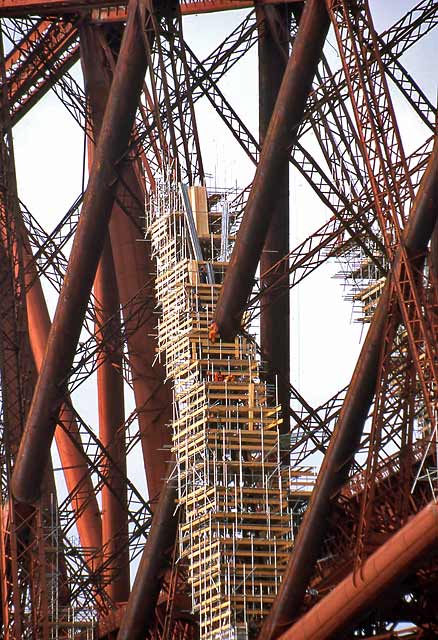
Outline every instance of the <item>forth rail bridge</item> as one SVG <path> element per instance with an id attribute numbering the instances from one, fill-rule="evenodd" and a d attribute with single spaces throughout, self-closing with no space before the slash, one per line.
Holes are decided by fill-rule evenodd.
<path id="1" fill-rule="evenodd" d="M 0 455 L 0 636 L 6 640 L 316 640 L 365 638 L 417 640 L 438 637 L 438 153 L 435 96 L 407 70 L 414 60 L 438 74 L 425 44 L 438 37 L 438 1 L 384 2 L 388 23 L 382 31 L 375 22 L 377 1 L 357 0 L 0 0 L 0 368 L 1 390 Z M 364 336 L 350 383 L 313 407 L 290 371 L 291 291 L 317 270 L 325 274 L 329 262 L 336 262 Z M 43 96 L 51 94 L 76 123 L 88 168 L 83 190 L 51 230 L 20 198 L 23 178 L 15 165 L 14 130 L 24 119 L 30 124 Z M 253 169 L 251 184 L 211 186 L 198 105 L 213 112 Z M 289 239 L 290 201 L 294 220 L 307 213 L 289 195 L 289 176 L 298 175 L 325 217 L 296 247 Z M 226 98 L 226 81 L 252 55 L 257 99 Z M 205 45 L 212 25 L 234 26 L 204 57 L 196 54 L 185 25 L 195 16 Z M 96 423 L 82 417 L 77 397 L 95 384 Z M 251 99 L 258 111 L 258 131 L 241 115 Z M 342 339 L 326 330 L 324 314 L 319 314 L 320 331 L 342 351 Z M 50 196 L 51 175 L 41 188 Z M 28 145 L 36 161 L 43 151 Z M 318 368 L 315 358 L 302 366 Z M 48 310 L 56 296 L 55 314 Z"/>

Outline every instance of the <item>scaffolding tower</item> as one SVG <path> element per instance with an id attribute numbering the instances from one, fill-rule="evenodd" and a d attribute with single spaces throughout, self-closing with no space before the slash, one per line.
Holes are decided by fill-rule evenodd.
<path id="1" fill-rule="evenodd" d="M 158 348 L 160 356 L 165 356 L 167 376 L 173 383 L 174 408 L 173 439 L 180 506 L 183 510 L 179 532 L 180 555 L 188 561 L 193 610 L 199 615 L 201 639 L 247 639 L 256 634 L 276 595 L 293 540 L 290 493 L 291 481 L 288 465 L 281 464 L 285 454 L 280 449 L 279 428 L 281 421 L 275 387 L 262 381 L 260 361 L 252 338 L 241 335 L 231 342 L 209 340 L 209 326 L 227 265 L 222 259 L 227 253 L 221 231 L 230 229 L 229 208 L 221 205 L 217 211 L 210 211 L 206 191 L 203 187 L 180 188 L 170 180 L 163 180 L 148 208 L 147 225 L 157 263 L 156 290 L 161 312 L 158 328 Z"/>

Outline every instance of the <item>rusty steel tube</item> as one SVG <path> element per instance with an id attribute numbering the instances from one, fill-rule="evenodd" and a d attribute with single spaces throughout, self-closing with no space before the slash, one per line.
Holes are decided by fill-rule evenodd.
<path id="1" fill-rule="evenodd" d="M 266 381 L 272 385 L 277 381 L 282 421 L 280 431 L 286 434 L 289 430 L 289 415 L 290 393 L 289 387 L 290 371 L 290 298 L 288 293 L 289 277 L 283 271 L 288 269 L 286 262 L 282 271 L 269 276 L 264 276 L 279 260 L 289 253 L 289 158 L 284 157 L 282 165 L 278 171 L 275 204 L 260 260 L 260 277 L 262 289 L 274 284 L 278 278 L 284 277 L 283 285 L 287 293 L 279 297 L 268 293 L 264 297 L 261 304 L 260 323 L 260 342 L 263 358 L 267 365 Z M 288 60 L 290 8 L 286 5 L 278 7 L 257 7 L 256 12 L 260 18 L 258 30 L 259 88 L 259 138 L 262 149 Z"/>
<path id="2" fill-rule="evenodd" d="M 275 208 L 279 174 L 283 175 L 284 167 L 295 139 L 304 111 L 314 75 L 318 64 L 329 26 L 329 19 L 324 3 L 319 0 L 308 0 L 303 11 L 297 36 L 289 59 L 263 146 L 252 187 L 221 292 L 217 304 L 212 331 L 227 339 L 234 337 L 240 327 L 244 308 L 253 287 L 255 274 Z"/>
<path id="3" fill-rule="evenodd" d="M 82 547 L 90 550 L 88 562 L 92 562 L 95 570 L 95 563 L 100 564 L 101 532 L 102 532 L 100 512 L 85 455 L 81 453 L 80 435 L 74 415 L 68 405 L 62 404 L 60 411 L 59 419 L 69 431 L 73 438 L 69 437 L 61 426 L 57 426 L 55 430 L 55 439 L 67 489 L 71 493 L 75 493 L 75 497 L 72 503 L 72 508 L 75 512 L 77 530 Z M 50 318 L 41 284 L 36 272 L 35 264 L 24 228 L 22 228 L 23 246 L 23 262 L 25 274 L 26 294 L 26 302 L 30 343 L 37 371 L 40 372 L 51 326 Z M 79 443 L 80 447 L 75 446 L 72 438 Z"/>
<path id="4" fill-rule="evenodd" d="M 390 292 L 389 282 L 387 282 L 382 293 L 365 340 L 334 432 L 320 470 L 317 482 L 296 539 L 290 561 L 275 601 L 261 631 L 260 640 L 266 640 L 277 637 L 283 629 L 289 626 L 299 611 L 329 523 L 331 500 L 345 482 L 362 434 L 363 428 L 376 388 L 380 352 L 385 332 L 385 324 Z M 422 261 L 438 215 L 438 146 L 436 142 L 414 203 L 404 235 L 405 246 L 413 261 Z M 396 255 L 393 268 L 396 269 L 399 259 Z"/>
<path id="5" fill-rule="evenodd" d="M 97 381 L 99 437 L 110 457 L 103 460 L 102 471 L 107 477 L 108 484 L 102 486 L 101 494 L 102 504 L 102 558 L 104 565 L 104 587 L 108 596 L 116 603 L 127 602 L 130 590 L 128 510 L 127 490 L 125 480 L 127 467 L 124 423 L 125 417 L 122 340 L 120 316 L 120 302 L 110 241 L 107 232 L 94 283 L 95 309 L 96 320 L 95 325 L 96 340 L 99 345 L 97 360 Z M 102 52 L 99 30 L 86 23 L 80 29 L 81 59 L 87 94 L 91 105 L 94 94 L 102 84 L 107 90 L 96 127 L 94 108 L 90 108 L 94 139 L 98 139 L 109 89 L 105 84 L 106 77 L 103 62 L 98 58 Z M 88 140 L 88 165 L 91 172 L 95 149 L 91 136 Z"/>
<path id="6" fill-rule="evenodd" d="M 78 226 L 75 236 L 67 269 L 49 337 L 45 356 L 33 397 L 11 482 L 12 493 L 19 502 L 32 503 L 38 498 L 59 411 L 78 341 L 114 201 L 117 184 L 117 164 L 127 149 L 147 64 L 141 32 L 143 28 L 140 9 L 144 5 L 137 0 L 130 0 L 127 20 L 105 114 Z"/>
<path id="7" fill-rule="evenodd" d="M 293 626 L 280 636 L 280 640 L 327 640 L 338 637 L 350 627 L 353 622 L 357 622 L 381 596 L 413 570 L 415 564 L 429 550 L 438 548 L 438 506 L 432 502 L 415 516 L 366 560 L 358 571 L 352 573 L 343 580 L 326 596 L 296 622 Z"/>
<path id="8" fill-rule="evenodd" d="M 158 496 L 165 476 L 171 442 L 170 431 L 167 426 L 172 418 L 172 395 L 170 383 L 165 383 L 165 373 L 163 365 L 157 361 L 152 367 L 156 354 L 156 318 L 153 312 L 156 304 L 153 276 L 156 270 L 151 256 L 149 243 L 144 243 L 141 231 L 144 213 L 144 188 L 135 171 L 134 162 L 127 162 L 121 170 L 122 178 L 132 196 L 129 208 L 130 218 L 115 202 L 109 224 L 112 253 L 116 272 L 117 285 L 125 323 L 127 345 L 140 432 L 149 497 L 154 498 Z M 91 108 L 91 118 L 94 132 L 98 136 L 111 83 L 111 79 L 104 49 L 104 34 L 94 25 L 82 25 L 81 30 L 81 60 Z"/>
<path id="9" fill-rule="evenodd" d="M 78 427 L 73 413 L 67 404 L 62 405 L 60 413 L 61 420 L 68 433 L 58 424 L 55 433 L 56 443 L 68 492 L 72 495 L 71 506 L 75 516 L 75 522 L 82 547 L 85 549 L 85 557 L 89 567 L 93 572 L 100 564 L 101 528 L 100 512 L 89 471 L 88 463 L 82 448 Z M 16 252 L 23 274 L 29 347 L 32 353 L 32 372 L 30 384 L 34 387 L 37 374 L 40 370 L 51 325 L 50 317 L 33 255 L 27 230 L 19 207 L 15 207 L 13 230 L 10 230 L 12 242 L 11 248 L 6 234 L 6 228 L 2 228 L 0 245 L 2 262 L 7 259 L 3 252 Z M 12 328 L 5 332 L 10 338 L 15 330 L 16 318 Z M 2 314 L 4 331 L 8 320 L 8 314 Z M 13 442 L 13 457 L 19 446 L 19 440 Z M 13 190 L 16 194 L 16 184 L 14 175 Z M 17 435 L 22 432 L 16 426 L 15 430 Z M 52 469 L 50 463 L 47 474 Z M 7 383 L 4 388 L 10 388 Z M 14 276 L 19 277 L 18 271 Z M 4 304 L 4 295 L 1 300 Z M 9 375 L 7 370 L 4 375 Z"/>
<path id="10" fill-rule="evenodd" d="M 171 558 L 177 530 L 178 518 L 175 513 L 177 494 L 177 485 L 176 476 L 172 477 L 171 471 L 174 465 L 169 465 L 168 479 L 163 487 L 157 507 L 154 513 L 151 527 L 138 569 L 125 614 L 116 640 L 143 640 L 154 621 L 154 614 L 165 573 Z"/>
<path id="11" fill-rule="evenodd" d="M 115 602 L 126 602 L 129 596 L 130 586 L 128 514 L 126 478 L 126 449 L 124 423 L 125 418 L 124 403 L 124 381 L 122 373 L 122 345 L 120 321 L 119 300 L 109 237 L 107 236 L 97 271 L 94 285 L 96 321 L 95 333 L 99 346 L 97 378 L 99 427 L 99 438 L 112 459 L 104 459 L 102 471 L 107 476 L 108 486 L 104 485 L 101 492 L 102 502 L 102 556 L 107 576 L 105 583 L 105 589 L 109 597 Z"/>

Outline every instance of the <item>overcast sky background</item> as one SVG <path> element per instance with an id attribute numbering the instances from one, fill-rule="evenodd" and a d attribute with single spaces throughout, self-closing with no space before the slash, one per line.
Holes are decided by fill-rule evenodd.
<path id="1" fill-rule="evenodd" d="M 291 354 L 292 382 L 310 403 L 318 406 L 349 381 L 364 335 L 363 327 L 352 321 L 351 304 L 343 300 L 343 291 L 339 280 L 332 278 L 340 268 L 336 263 L 330 263 L 307 279 L 291 296 L 292 304 L 291 326 L 292 346 Z M 84 137 L 81 130 L 54 93 L 50 92 L 14 129 L 14 137 L 19 193 L 20 197 L 45 228 L 50 232 L 81 191 Z M 246 186 L 252 178 L 254 170 L 250 162 L 205 100 L 200 100 L 196 107 L 205 170 L 220 187 Z M 257 47 L 253 48 L 222 80 L 220 87 L 257 138 L 258 125 Z M 329 218 L 330 214 L 297 172 L 291 169 L 290 190 L 291 224 L 291 244 L 292 248 Z M 202 60 L 245 16 L 244 10 L 207 15 L 191 16 L 183 19 L 186 40 Z M 431 99 L 436 101 L 437 83 L 437 54 L 438 32 L 432 31 L 401 60 Z M 394 101 L 407 151 L 420 144 L 426 133 L 406 103 L 394 94 Z M 371 0 L 371 5 L 378 33 L 387 27 L 417 3 L 407 0 Z M 97 430 L 97 405 L 95 381 L 91 381 L 75 398 L 80 412 Z M 334 66 L 340 66 L 334 35 L 331 31 L 327 52 Z M 52 314 L 56 303 L 56 297 L 47 288 L 49 304 Z M 131 471 L 138 480 L 138 462 L 131 461 Z M 72 73 L 82 83 L 80 65 L 76 65 Z M 132 399 L 128 399 L 127 413 L 132 407 Z"/>

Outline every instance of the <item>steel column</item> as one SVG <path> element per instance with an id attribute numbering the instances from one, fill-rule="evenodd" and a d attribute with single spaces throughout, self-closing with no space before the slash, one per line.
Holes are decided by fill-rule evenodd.
<path id="1" fill-rule="evenodd" d="M 150 255 L 150 244 L 143 242 L 142 230 L 144 211 L 144 190 L 136 174 L 134 162 L 127 162 L 121 171 L 123 180 L 132 196 L 129 208 L 130 218 L 115 202 L 109 225 L 111 244 L 121 305 L 122 305 L 127 337 L 128 352 L 142 445 L 149 496 L 153 498 L 159 494 L 165 475 L 171 441 L 169 429 L 165 427 L 172 420 L 172 395 L 170 385 L 165 383 L 164 367 L 158 362 L 152 367 L 156 353 L 156 318 L 153 312 L 156 304 L 152 274 L 156 271 Z M 99 132 L 111 82 L 106 56 L 109 51 L 104 52 L 105 40 L 104 33 L 95 26 L 84 24 L 81 30 L 81 52 L 83 69 L 90 101 L 93 130 Z"/>
<path id="2" fill-rule="evenodd" d="M 72 4 L 65 0 L 0 0 L 0 17 L 15 16 L 19 17 L 31 13 L 42 15 L 48 14 L 50 16 L 54 14 L 71 13 L 73 4 L 75 10 L 93 10 L 93 16 L 97 20 L 122 21 L 126 19 L 126 10 L 127 0 L 123 0 L 114 7 L 114 0 L 73 0 Z M 182 0 L 181 5 L 181 13 L 185 15 L 214 12 L 227 10 L 251 8 L 256 4 L 254 0 Z M 276 4 L 286 2 L 283 0 L 263 0 L 267 4 Z M 300 2 L 303 0 L 285 0 L 290 2 Z M 101 14 L 98 9 L 102 9 Z"/>
<path id="3" fill-rule="evenodd" d="M 283 175 L 284 167 L 287 162 L 291 147 L 294 143 L 329 26 L 329 19 L 323 2 L 319 0 L 308 0 L 302 15 L 298 32 L 284 76 L 266 136 L 256 173 L 229 266 L 216 308 L 215 323 L 212 328 L 212 334 L 218 333 L 223 338 L 232 338 L 239 329 L 245 305 L 253 287 L 255 274 L 275 208 L 279 174 Z"/>
<path id="4" fill-rule="evenodd" d="M 438 506 L 433 502 L 424 508 L 365 561 L 361 569 L 349 575 L 287 631 L 280 636 L 280 640 L 327 640 L 331 638 L 337 638 L 351 627 L 352 622 L 357 622 L 386 592 L 414 569 L 415 565 L 427 551 L 438 549 Z"/>
<path id="5" fill-rule="evenodd" d="M 81 544 L 85 549 L 89 549 L 91 554 L 95 558 L 100 549 L 102 542 L 101 516 L 89 471 L 87 460 L 61 426 L 57 426 L 55 430 L 55 438 L 67 488 L 70 494 L 76 494 L 72 504 L 76 514 L 76 524 Z M 50 318 L 41 284 L 36 272 L 36 266 L 32 254 L 26 232 L 23 225 L 20 231 L 22 235 L 24 273 L 26 288 L 26 305 L 27 311 L 30 343 L 36 368 L 40 372 L 51 326 Z M 60 410 L 59 419 L 69 431 L 75 441 L 80 443 L 80 437 L 75 418 L 70 408 L 63 404 Z"/>
<path id="6" fill-rule="evenodd" d="M 334 432 L 320 470 L 315 488 L 295 542 L 292 555 L 278 594 L 260 635 L 260 640 L 266 640 L 277 637 L 285 627 L 289 626 L 293 619 L 298 613 L 329 523 L 331 501 L 346 480 L 356 451 L 359 445 L 363 428 L 376 388 L 380 352 L 385 332 L 386 314 L 390 296 L 390 283 L 388 279 L 382 294 L 365 340 Z M 438 144 L 436 143 L 418 191 L 403 237 L 408 254 L 417 262 L 423 258 L 437 218 L 438 210 Z M 392 270 L 397 272 L 398 252 Z"/>
<path id="7" fill-rule="evenodd" d="M 9 491 L 10 472 L 13 467 L 22 434 L 36 375 L 29 341 L 24 287 L 22 249 L 16 222 L 19 204 L 16 185 L 15 162 L 11 130 L 8 124 L 8 103 L 5 78 L 3 37 L 0 37 L 0 68 L 1 90 L 0 129 L 0 360 L 1 386 L 1 410 L 2 414 L 0 476 L 2 497 L 0 511 L 0 576 L 2 635 L 8 640 L 21 638 L 25 635 L 47 636 L 48 612 L 44 571 L 38 571 L 38 562 L 44 553 L 43 540 L 35 526 L 36 520 L 40 516 L 41 501 L 34 509 L 24 505 L 17 505 Z M 34 593 L 39 593 L 39 603 L 35 602 Z"/>
<path id="8" fill-rule="evenodd" d="M 27 319 L 26 330 L 36 372 L 40 370 L 51 325 L 49 314 L 30 245 L 29 237 L 18 205 L 18 201 L 15 171 L 11 171 L 8 177 L 12 182 L 10 187 L 15 195 L 13 222 L 13 241 L 7 235 L 12 232 L 5 223 L 2 228 L 1 238 L 6 252 L 14 251 L 23 272 L 16 270 L 15 278 L 23 278 L 23 288 Z M 86 459 L 62 428 L 59 425 L 55 432 L 57 448 L 64 471 L 64 477 L 69 493 L 76 495 L 71 504 L 76 518 L 76 525 L 82 546 L 90 551 L 86 554 L 91 570 L 98 568 L 101 542 L 101 527 L 100 514 Z M 61 420 L 76 441 L 80 440 L 75 420 L 70 409 L 63 405 L 60 414 Z M 12 162 L 11 158 L 4 157 L 5 166 Z M 7 332 L 10 338 L 14 334 L 11 329 Z"/>
<path id="9" fill-rule="evenodd" d="M 176 476 L 172 477 L 173 465 L 169 465 L 169 475 L 161 493 L 157 508 L 154 514 L 151 527 L 138 569 L 125 614 L 116 640 L 143 640 L 154 621 L 154 613 L 165 574 L 168 567 L 177 532 L 178 518 L 176 514 L 177 486 Z"/>
<path id="10" fill-rule="evenodd" d="M 129 596 L 130 586 L 127 504 L 127 489 L 124 479 L 126 475 L 126 459 L 124 395 L 124 381 L 122 371 L 122 346 L 120 320 L 119 300 L 110 243 L 107 235 L 95 279 L 94 290 L 96 301 L 96 336 L 100 347 L 98 358 L 97 380 L 98 390 L 99 436 L 102 444 L 112 457 L 110 461 L 106 460 L 102 470 L 108 480 L 108 486 L 102 486 L 102 557 L 108 582 L 105 581 L 107 594 L 116 602 L 126 602 Z M 115 462 L 115 468 L 111 461 Z"/>
<path id="11" fill-rule="evenodd" d="M 261 301 L 260 328 L 260 337 L 262 354 L 267 366 L 267 383 L 275 383 L 277 375 L 279 401 L 281 406 L 283 422 L 280 430 L 286 434 L 289 430 L 290 326 L 290 307 L 288 265 L 284 261 L 281 271 L 275 271 L 272 275 L 264 276 L 279 260 L 289 253 L 289 158 L 285 156 L 283 164 L 278 170 L 275 202 L 271 220 L 260 259 L 261 289 L 275 284 L 277 280 L 283 276 L 282 284 L 288 292 L 273 303 L 274 295 L 266 294 Z M 258 53 L 259 59 L 259 138 L 262 149 L 287 64 L 289 47 L 289 29 L 290 11 L 288 5 L 274 7 L 261 7 L 257 10 L 259 21 Z"/>
<path id="12" fill-rule="evenodd" d="M 431 278 L 433 285 L 432 298 L 431 302 L 435 305 L 434 308 L 435 314 L 438 315 L 438 225 L 436 225 L 432 234 L 431 240 L 430 255 L 430 268 Z"/>
<path id="13" fill-rule="evenodd" d="M 126 151 L 146 69 L 146 60 L 142 35 L 145 17 L 145 5 L 138 0 L 130 0 L 129 13 L 100 136 L 76 234 L 48 342 L 47 349 L 34 394 L 11 483 L 12 492 L 19 501 L 31 503 L 38 498 L 59 411 L 80 333 L 105 236 L 108 222 L 114 201 L 117 184 L 117 164 Z"/>
<path id="14" fill-rule="evenodd" d="M 102 486 L 102 557 L 104 565 L 106 592 L 114 602 L 126 602 L 130 591 L 129 549 L 129 537 L 127 511 L 127 489 L 123 479 L 126 475 L 126 446 L 124 424 L 125 419 L 123 361 L 120 315 L 120 303 L 110 241 L 107 233 L 94 283 L 95 307 L 96 320 L 95 327 L 96 338 L 99 344 L 97 378 L 99 426 L 99 438 L 111 457 L 104 460 L 102 471 L 108 479 L 108 485 Z M 105 74 L 103 66 L 98 64 L 95 51 L 90 51 L 90 40 L 100 43 L 99 34 L 90 33 L 91 28 L 85 24 L 81 29 L 81 57 L 86 87 L 90 101 L 90 86 L 92 80 L 86 70 L 90 65 L 90 56 L 93 56 L 96 69 L 101 74 L 101 82 L 105 82 Z M 105 105 L 102 106 L 98 127 L 94 121 L 94 110 L 90 104 L 91 118 L 96 141 L 101 127 Z M 95 148 L 91 136 L 88 141 L 88 164 L 91 172 Z"/>

